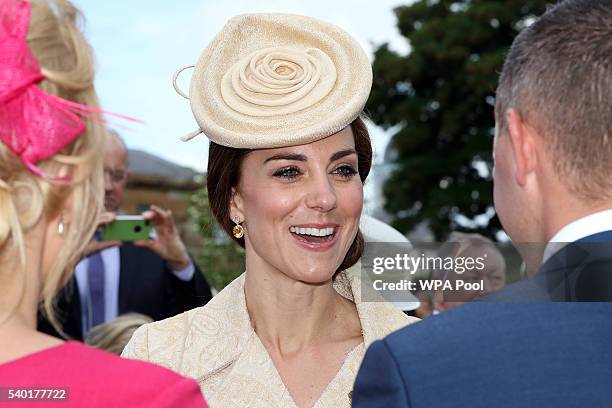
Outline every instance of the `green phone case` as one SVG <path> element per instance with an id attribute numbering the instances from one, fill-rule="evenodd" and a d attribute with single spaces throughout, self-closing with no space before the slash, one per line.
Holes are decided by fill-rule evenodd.
<path id="1" fill-rule="evenodd" d="M 109 224 L 102 227 L 101 235 L 103 240 L 112 240 L 131 241 L 148 239 L 151 232 L 152 227 L 149 222 L 140 217 L 131 217 L 119 216 L 116 220 Z"/>

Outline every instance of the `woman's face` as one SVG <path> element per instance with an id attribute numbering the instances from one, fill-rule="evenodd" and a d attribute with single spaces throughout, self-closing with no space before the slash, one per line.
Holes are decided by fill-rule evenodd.
<path id="1" fill-rule="evenodd" d="M 296 280 L 311 283 L 320 283 L 330 280 L 342 262 L 357 233 L 363 202 L 363 187 L 358 172 L 358 159 L 351 127 L 347 127 L 334 135 L 309 144 L 282 148 L 255 150 L 246 156 L 242 164 L 239 184 L 232 203 L 232 217 L 239 217 L 245 229 L 245 244 L 248 268 L 272 268 Z"/>

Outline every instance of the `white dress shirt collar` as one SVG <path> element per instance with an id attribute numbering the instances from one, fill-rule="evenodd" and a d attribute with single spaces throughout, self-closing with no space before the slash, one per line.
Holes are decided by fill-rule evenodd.
<path id="1" fill-rule="evenodd" d="M 612 230 L 612 208 L 594 213 L 578 219 L 568 224 L 559 230 L 550 240 L 545 249 L 543 257 L 542 264 L 546 262 L 550 257 L 568 243 L 577 241 L 588 236 L 602 232 Z"/>

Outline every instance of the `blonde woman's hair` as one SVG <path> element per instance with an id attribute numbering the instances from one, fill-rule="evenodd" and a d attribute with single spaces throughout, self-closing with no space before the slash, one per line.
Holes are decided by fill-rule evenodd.
<path id="1" fill-rule="evenodd" d="M 64 242 L 49 271 L 44 271 L 40 294 L 44 311 L 53 326 L 62 333 L 53 312 L 55 295 L 67 280 L 86 245 L 95 232 L 96 222 L 103 204 L 103 177 L 100 153 L 104 143 L 105 127 L 101 123 L 83 119 L 86 126 L 86 132 L 53 157 L 38 164 L 42 171 L 49 175 L 69 175 L 72 181 L 61 184 L 49 182 L 31 173 L 23 164 L 4 144 L 0 143 L 0 266 L 0 288 L 19 286 L 20 290 L 16 303 L 1 311 L 0 322 L 8 318 L 20 304 L 27 282 L 25 278 L 26 263 L 25 250 L 25 235 L 44 219 L 54 219 L 62 214 L 66 205 L 71 205 L 71 222 L 65 225 Z M 36 57 L 46 78 L 38 85 L 44 91 L 88 106 L 99 106 L 94 86 L 94 64 L 92 51 L 79 28 L 82 18 L 80 11 L 67 0 L 31 0 L 31 19 L 27 39 L 28 45 Z M 0 296 L 6 299 L 9 295 L 5 293 Z"/>
<path id="2" fill-rule="evenodd" d="M 153 319 L 148 316 L 136 313 L 129 313 L 120 316 L 113 320 L 106 323 L 95 326 L 89 331 L 85 337 L 85 343 L 89 345 L 115 354 L 120 355 L 136 330 L 142 325 L 153 322 Z"/>

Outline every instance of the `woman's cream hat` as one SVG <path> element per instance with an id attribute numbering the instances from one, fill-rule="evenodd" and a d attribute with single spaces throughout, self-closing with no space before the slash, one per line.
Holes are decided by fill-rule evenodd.
<path id="1" fill-rule="evenodd" d="M 231 18 L 204 51 L 195 67 L 188 96 L 179 90 L 175 80 L 182 70 L 193 66 L 182 67 L 174 76 L 173 83 L 178 93 L 190 100 L 193 113 L 200 129 L 182 138 L 188 140 L 202 132 L 215 143 L 229 147 L 254 149 L 299 145 L 322 139 L 343 129 L 359 116 L 369 95 L 372 83 L 372 70 L 366 54 L 353 37 L 338 27 L 310 17 L 285 14 L 246 14 Z"/>

